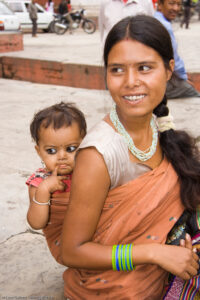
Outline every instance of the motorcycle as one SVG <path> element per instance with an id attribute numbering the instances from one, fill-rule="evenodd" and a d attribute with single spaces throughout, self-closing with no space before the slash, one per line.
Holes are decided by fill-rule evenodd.
<path id="1" fill-rule="evenodd" d="M 96 30 L 96 25 L 94 21 L 87 18 L 86 17 L 86 11 L 85 9 L 81 9 L 74 12 L 71 12 L 67 14 L 61 15 L 54 15 L 55 21 L 54 19 L 53 29 L 56 34 L 61 35 L 65 33 L 69 28 L 69 22 L 66 18 L 65 16 L 69 14 L 70 14 L 71 17 L 73 21 L 72 28 L 75 29 L 79 28 L 81 27 L 86 33 L 91 34 L 95 32 Z"/>

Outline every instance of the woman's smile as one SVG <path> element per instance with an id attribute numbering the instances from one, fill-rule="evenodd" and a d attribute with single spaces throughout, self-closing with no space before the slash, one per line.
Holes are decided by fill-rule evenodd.
<path id="1" fill-rule="evenodd" d="M 131 104 L 131 105 L 140 103 L 144 98 L 145 96 L 145 94 L 139 94 L 135 95 L 127 95 L 123 96 L 124 100 Z"/>

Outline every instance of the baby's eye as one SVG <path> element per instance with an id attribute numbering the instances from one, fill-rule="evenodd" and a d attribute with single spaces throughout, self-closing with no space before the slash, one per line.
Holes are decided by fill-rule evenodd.
<path id="1" fill-rule="evenodd" d="M 57 150 L 53 148 L 48 148 L 50 149 L 46 149 L 47 153 L 50 154 L 56 154 L 57 152 Z"/>
<path id="2" fill-rule="evenodd" d="M 68 146 L 66 149 L 67 152 L 70 153 L 74 152 L 77 148 L 77 146 Z"/>
<path id="3" fill-rule="evenodd" d="M 145 65 L 141 65 L 139 68 L 140 71 L 144 71 L 145 72 L 150 70 L 152 68 L 149 66 Z"/>

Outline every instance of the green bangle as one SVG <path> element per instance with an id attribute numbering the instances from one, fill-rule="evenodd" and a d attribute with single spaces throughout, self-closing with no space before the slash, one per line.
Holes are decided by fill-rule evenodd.
<path id="1" fill-rule="evenodd" d="M 123 271 L 127 271 L 128 270 L 126 266 L 126 246 L 128 245 L 123 245 L 122 250 L 122 265 Z"/>
<path id="2" fill-rule="evenodd" d="M 122 258 L 122 250 L 123 246 L 121 245 L 119 245 L 118 255 L 119 267 L 120 270 L 123 271 Z"/>
<path id="3" fill-rule="evenodd" d="M 115 272 L 117 270 L 116 265 L 116 251 L 117 245 L 113 245 L 112 250 L 112 268 Z"/>
<path id="4" fill-rule="evenodd" d="M 125 245 L 113 245 L 112 250 L 112 269 L 115 271 L 130 271 L 135 269 L 135 266 L 133 265 L 132 254 L 132 250 L 133 244 L 129 244 Z"/>

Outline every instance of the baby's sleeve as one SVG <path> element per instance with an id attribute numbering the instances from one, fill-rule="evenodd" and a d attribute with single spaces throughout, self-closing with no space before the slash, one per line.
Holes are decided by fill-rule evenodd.
<path id="1" fill-rule="evenodd" d="M 27 179 L 26 184 L 26 185 L 31 186 L 38 187 L 41 182 L 42 182 L 44 178 L 44 174 L 45 173 L 41 172 L 41 170 L 38 170 L 34 173 Z"/>

